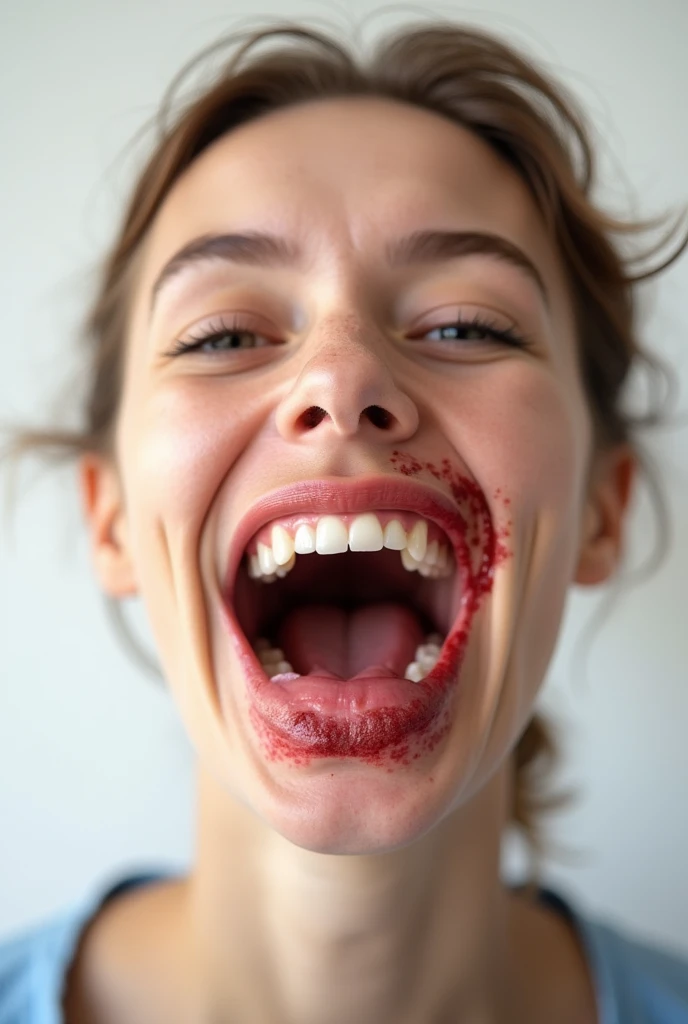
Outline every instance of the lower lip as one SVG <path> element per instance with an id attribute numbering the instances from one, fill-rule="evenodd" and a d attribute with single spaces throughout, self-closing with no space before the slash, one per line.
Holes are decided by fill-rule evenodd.
<path id="1" fill-rule="evenodd" d="M 268 680 L 229 606 L 222 604 L 228 634 L 234 645 L 245 676 L 250 718 L 268 759 L 302 765 L 315 759 L 349 758 L 394 769 L 395 764 L 407 765 L 433 751 L 449 732 L 456 710 L 460 671 L 474 615 L 483 597 L 492 589 L 494 565 L 510 554 L 495 532 L 487 503 L 479 487 L 444 459 L 441 466 L 420 462 L 407 453 L 395 450 L 391 460 L 394 470 L 409 478 L 425 470 L 435 479 L 447 482 L 458 509 L 467 513 L 459 517 L 464 525 L 473 522 L 474 529 L 469 541 L 464 531 L 457 539 L 456 559 L 463 576 L 461 610 L 433 671 L 419 684 L 393 677 L 369 676 L 341 682 L 304 677 L 281 683 Z M 475 567 L 470 547 L 476 547 L 480 557 Z"/>
<path id="2" fill-rule="evenodd" d="M 230 610 L 225 608 L 228 630 L 234 642 L 246 679 L 250 717 L 266 753 L 271 760 L 307 764 L 316 758 L 354 758 L 373 764 L 408 764 L 433 750 L 449 729 L 451 699 L 457 689 L 461 664 L 467 638 L 473 602 L 466 599 L 458 622 L 445 643 L 438 664 L 422 682 L 416 683 L 398 677 L 366 672 L 351 680 L 342 680 L 313 676 L 300 676 L 274 681 L 266 676 Z"/>

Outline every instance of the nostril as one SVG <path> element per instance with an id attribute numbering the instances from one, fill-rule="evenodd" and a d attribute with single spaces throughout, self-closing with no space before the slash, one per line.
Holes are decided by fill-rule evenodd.
<path id="1" fill-rule="evenodd" d="M 317 406 L 313 406 L 304 411 L 300 418 L 300 423 L 304 429 L 311 429 L 318 426 L 327 415 L 325 410 Z"/>
<path id="2" fill-rule="evenodd" d="M 396 418 L 386 409 L 378 405 L 370 405 L 365 408 L 359 418 L 359 423 L 363 416 L 376 428 L 384 430 L 390 429 L 396 423 Z M 328 411 L 318 406 L 309 406 L 300 416 L 298 420 L 298 430 L 309 431 L 317 427 L 326 419 L 330 418 Z"/>
<path id="3" fill-rule="evenodd" d="M 392 425 L 394 418 L 386 409 L 376 405 L 370 405 L 363 411 L 373 425 L 382 429 L 387 429 Z"/>

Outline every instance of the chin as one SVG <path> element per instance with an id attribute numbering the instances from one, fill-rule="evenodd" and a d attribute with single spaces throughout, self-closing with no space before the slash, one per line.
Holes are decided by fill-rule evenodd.
<path id="1" fill-rule="evenodd" d="M 382 779 L 366 772 L 353 775 L 350 771 L 332 766 L 331 770 L 292 786 L 270 787 L 257 798 L 258 812 L 262 820 L 289 842 L 308 851 L 333 855 L 361 855 L 387 853 L 414 843 L 441 821 L 450 812 L 453 793 L 441 791 L 434 776 L 418 775 L 401 784 L 401 779 Z"/>

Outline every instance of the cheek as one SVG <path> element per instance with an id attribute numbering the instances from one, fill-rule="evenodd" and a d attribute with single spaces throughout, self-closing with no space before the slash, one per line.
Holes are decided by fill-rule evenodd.
<path id="1" fill-rule="evenodd" d="M 165 678 L 177 698 L 183 717 L 191 723 L 198 711 L 191 697 L 187 679 L 203 676 L 205 667 L 196 660 L 202 655 L 200 640 L 206 628 L 200 557 L 201 541 L 215 497 L 251 436 L 251 424 L 231 413 L 235 404 L 206 380 L 159 382 L 149 393 L 130 391 L 123 406 L 118 430 L 117 445 L 124 486 L 129 542 L 139 584 L 139 590 L 154 635 Z"/>
<path id="2" fill-rule="evenodd" d="M 199 573 L 201 540 L 210 509 L 219 490 L 246 443 L 246 431 L 231 411 L 232 406 L 210 387 L 172 380 L 157 385 L 149 395 L 136 395 L 123 407 L 118 441 L 124 486 L 129 540 L 140 591 L 164 661 L 177 657 L 184 642 L 177 623 L 196 620 L 201 606 Z"/>
<path id="3" fill-rule="evenodd" d="M 239 418 L 233 415 L 230 404 L 213 397 L 211 389 L 178 384 L 172 381 L 134 406 L 133 400 L 123 411 L 120 448 L 130 516 L 136 521 L 141 516 L 159 516 L 170 531 L 183 527 L 187 532 L 199 528 L 217 489 L 243 447 L 245 440 Z"/>
<path id="4" fill-rule="evenodd" d="M 494 367 L 494 372 L 464 378 L 459 384 L 445 386 L 444 429 L 483 488 L 496 516 L 503 516 L 502 504 L 495 496 L 497 491 L 509 501 L 509 518 L 523 520 L 550 510 L 569 515 L 583 488 L 590 440 L 590 422 L 584 399 L 577 385 L 558 379 L 551 367 L 513 360 Z"/>
<path id="5" fill-rule="evenodd" d="M 552 378 L 545 372 L 531 376 L 516 397 L 523 409 L 518 417 L 519 423 L 505 444 L 503 471 L 513 500 L 515 527 L 521 548 L 517 560 L 521 574 L 519 632 L 514 653 L 514 662 L 518 675 L 527 686 L 539 685 L 549 663 L 559 632 L 564 607 L 579 556 L 581 525 L 584 508 L 592 434 L 591 417 L 583 394 L 578 388 Z"/>
<path id="6" fill-rule="evenodd" d="M 441 403 L 445 413 L 443 428 L 482 487 L 510 555 L 497 567 L 491 596 L 479 613 L 466 668 L 466 678 L 474 682 L 465 689 L 465 750 L 477 750 L 472 737 L 488 732 L 470 792 L 477 790 L 511 751 L 530 718 L 556 643 L 578 548 L 578 531 L 591 435 L 588 411 L 581 391 L 557 377 L 549 366 L 514 361 L 492 369 L 496 372 L 459 389 L 452 414 L 447 403 Z"/>

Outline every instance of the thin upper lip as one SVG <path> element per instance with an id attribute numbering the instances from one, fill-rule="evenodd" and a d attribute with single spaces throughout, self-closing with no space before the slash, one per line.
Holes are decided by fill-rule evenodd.
<path id="1" fill-rule="evenodd" d="M 355 479 L 329 478 L 315 479 L 285 486 L 269 492 L 256 501 L 238 523 L 231 542 L 226 569 L 224 593 L 230 601 L 237 572 L 247 544 L 253 535 L 266 524 L 282 517 L 302 512 L 337 515 L 386 509 L 415 512 L 440 526 L 448 536 L 457 552 L 464 539 L 460 511 L 450 498 L 433 487 L 414 482 L 382 476 Z"/>

